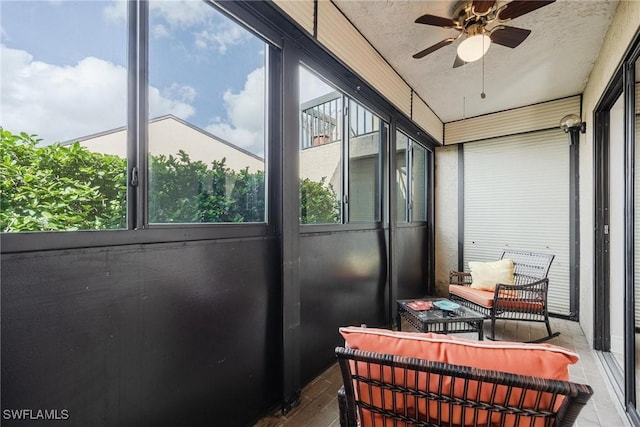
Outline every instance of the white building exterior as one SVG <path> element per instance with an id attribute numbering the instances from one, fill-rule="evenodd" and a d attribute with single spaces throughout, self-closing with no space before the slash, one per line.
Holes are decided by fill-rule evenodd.
<path id="1" fill-rule="evenodd" d="M 192 161 L 202 161 L 207 164 L 215 160 L 226 159 L 225 165 L 233 170 L 237 171 L 248 167 L 250 172 L 264 171 L 264 159 L 189 123 L 173 115 L 167 115 L 152 119 L 149 123 L 149 153 L 155 155 L 176 156 L 179 150 L 186 152 Z M 116 155 L 125 158 L 127 146 L 126 141 L 128 130 L 124 127 L 80 138 L 70 142 L 78 141 L 80 145 L 94 152 Z"/>

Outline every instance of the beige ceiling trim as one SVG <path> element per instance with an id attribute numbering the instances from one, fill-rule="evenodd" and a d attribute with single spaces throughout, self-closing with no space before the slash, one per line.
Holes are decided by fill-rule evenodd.
<path id="1" fill-rule="evenodd" d="M 274 0 L 273 3 L 296 22 L 307 32 L 312 36 L 314 32 L 314 0 L 300 0 L 296 1 L 288 0 Z"/>
<path id="2" fill-rule="evenodd" d="M 317 31 L 317 40 L 362 78 L 385 97 L 402 112 L 411 117 L 411 89 L 408 85 L 370 44 L 333 3 L 327 0 L 320 0 L 318 4 Z"/>
<path id="3" fill-rule="evenodd" d="M 430 108 L 416 93 L 413 94 L 412 111 L 412 120 L 419 126 L 430 134 L 437 142 L 442 143 L 443 141 L 444 128 L 443 124 L 433 111 Z"/>
<path id="4" fill-rule="evenodd" d="M 473 141 L 534 131 L 559 127 L 560 119 L 568 114 L 574 114 L 581 115 L 581 95 L 570 97 L 500 112 L 448 123 L 444 123 L 444 144 L 446 145 Z"/>

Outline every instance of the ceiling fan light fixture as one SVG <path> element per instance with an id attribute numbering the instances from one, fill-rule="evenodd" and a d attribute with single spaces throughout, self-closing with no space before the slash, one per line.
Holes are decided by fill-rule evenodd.
<path id="1" fill-rule="evenodd" d="M 491 42 L 491 40 L 489 36 L 485 34 L 477 34 L 468 37 L 460 43 L 457 49 L 457 53 L 460 58 L 467 63 L 476 61 L 483 57 L 489 49 Z"/>

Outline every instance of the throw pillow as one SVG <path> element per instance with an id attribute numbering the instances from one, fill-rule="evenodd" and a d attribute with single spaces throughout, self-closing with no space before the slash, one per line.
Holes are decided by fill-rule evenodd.
<path id="1" fill-rule="evenodd" d="M 476 262 L 472 261 L 468 262 L 472 278 L 471 288 L 493 291 L 497 283 L 508 284 L 514 284 L 514 265 L 512 259 L 504 259 L 499 261 L 489 262 Z"/>

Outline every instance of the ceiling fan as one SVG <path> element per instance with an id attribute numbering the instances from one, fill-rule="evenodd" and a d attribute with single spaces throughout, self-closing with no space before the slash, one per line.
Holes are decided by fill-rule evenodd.
<path id="1" fill-rule="evenodd" d="M 504 25 L 504 23 L 545 6 L 554 2 L 556 0 L 514 0 L 508 3 L 499 5 L 496 0 L 464 0 L 457 3 L 453 9 L 452 18 L 448 18 L 425 14 L 416 19 L 417 23 L 459 30 L 458 36 L 445 39 L 413 55 L 413 58 L 418 59 L 430 54 L 441 48 L 450 44 L 459 38 L 465 36 L 464 40 L 459 45 L 453 67 L 455 68 L 482 58 L 492 42 L 510 48 L 514 48 L 521 44 L 530 34 L 531 30 Z"/>

